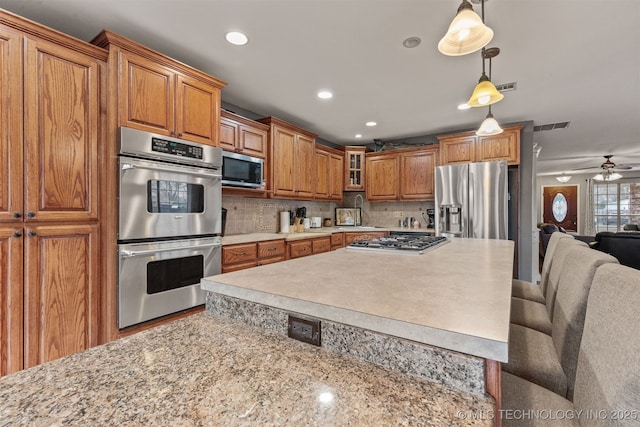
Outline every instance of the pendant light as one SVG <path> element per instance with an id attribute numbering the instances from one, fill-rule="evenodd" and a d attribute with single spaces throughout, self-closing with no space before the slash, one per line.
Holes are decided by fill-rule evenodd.
<path id="1" fill-rule="evenodd" d="M 485 60 L 489 59 L 491 68 L 491 59 L 499 54 L 500 50 L 499 48 L 490 48 L 486 49 L 482 48 L 482 75 L 467 104 L 472 107 L 479 107 L 488 106 L 496 103 L 503 99 L 504 95 L 500 93 L 485 72 Z"/>
<path id="2" fill-rule="evenodd" d="M 556 176 L 555 178 L 558 182 L 565 183 L 569 181 L 572 177 L 572 176 L 567 175 L 564 173 L 563 172 L 560 176 Z"/>
<path id="3" fill-rule="evenodd" d="M 494 135 L 501 134 L 503 131 L 496 119 L 493 116 L 491 112 L 491 106 L 489 106 L 489 112 L 479 128 L 476 132 L 476 135 L 481 136 L 489 136 Z"/>
<path id="4" fill-rule="evenodd" d="M 482 4 L 482 19 L 475 13 L 472 6 L 468 0 L 463 0 L 461 4 L 458 8 L 456 16 L 451 23 L 445 35 L 438 44 L 438 49 L 442 54 L 450 56 L 460 56 L 475 52 L 488 44 L 493 39 L 493 30 L 484 24 L 484 0 L 480 0 Z"/>
<path id="5" fill-rule="evenodd" d="M 614 181 L 619 179 L 622 178 L 622 175 L 618 173 L 614 172 L 613 173 L 610 169 L 606 169 L 601 173 L 594 176 L 593 179 L 597 181 Z"/>
<path id="6" fill-rule="evenodd" d="M 481 136 L 489 136 L 501 134 L 503 130 L 493 115 L 491 109 L 491 105 L 496 102 L 489 103 L 489 111 L 485 119 L 478 130 L 476 131 L 476 135 Z M 485 59 L 489 59 L 490 63 L 489 68 L 489 76 L 491 76 L 492 68 L 491 59 L 499 54 L 499 48 L 487 48 L 489 49 L 482 48 L 483 68 L 483 76 L 486 77 L 484 67 Z M 496 91 L 500 97 L 498 101 L 505 96 Z"/>

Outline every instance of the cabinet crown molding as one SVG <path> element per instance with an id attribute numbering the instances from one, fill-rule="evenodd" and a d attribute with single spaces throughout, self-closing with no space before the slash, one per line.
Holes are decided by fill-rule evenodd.
<path id="1" fill-rule="evenodd" d="M 299 127 L 290 123 L 272 116 L 261 118 L 256 121 L 269 125 L 277 125 L 286 127 L 296 132 L 307 136 L 314 139 L 318 137 L 318 135 L 307 130 Z"/>
<path id="2" fill-rule="evenodd" d="M 103 29 L 90 43 L 108 50 L 112 46 L 116 46 L 120 48 L 134 53 L 142 57 L 162 65 L 176 69 L 186 75 L 211 84 L 221 89 L 225 87 L 227 83 L 184 63 L 159 52 L 107 29 Z"/>
<path id="3" fill-rule="evenodd" d="M 108 51 L 103 48 L 50 28 L 5 10 L 0 9 L 0 25 L 13 29 L 26 35 L 32 36 L 64 47 L 105 62 L 108 57 Z"/>
<path id="4" fill-rule="evenodd" d="M 267 131 L 269 130 L 269 126 L 265 124 L 239 115 L 228 111 L 221 108 L 220 112 L 222 118 L 226 118 L 250 126 Z"/>

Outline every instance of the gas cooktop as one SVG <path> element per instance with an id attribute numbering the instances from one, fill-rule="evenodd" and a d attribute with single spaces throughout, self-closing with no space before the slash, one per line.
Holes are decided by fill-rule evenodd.
<path id="1" fill-rule="evenodd" d="M 421 254 L 440 246 L 448 242 L 447 238 L 442 236 L 436 236 L 418 235 L 411 233 L 397 234 L 370 240 L 352 242 L 346 249 L 365 250 L 384 252 L 397 252 L 411 254 Z"/>

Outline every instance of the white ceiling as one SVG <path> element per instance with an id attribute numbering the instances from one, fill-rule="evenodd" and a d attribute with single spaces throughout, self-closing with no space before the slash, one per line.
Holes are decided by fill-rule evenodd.
<path id="1" fill-rule="evenodd" d="M 262 115 L 274 115 L 319 134 L 321 138 L 342 145 L 369 144 L 375 139 L 389 140 L 476 128 L 487 113 L 487 108 L 458 111 L 457 105 L 466 101 L 482 72 L 480 52 L 462 57 L 446 57 L 438 52 L 436 46 L 454 16 L 460 0 L 0 0 L 1 7 L 84 40 L 90 40 L 105 27 L 227 81 L 222 100 Z M 499 47 L 502 53 L 493 60 L 492 81 L 497 84 L 517 81 L 517 91 L 506 92 L 504 100 L 493 106 L 493 114 L 502 124 L 532 120 L 534 125 L 570 121 L 569 129 L 533 133 L 535 141 L 542 149 L 538 159 L 538 173 L 553 174 L 601 164 L 603 154 L 614 154 L 613 162 L 640 165 L 640 0 L 488 0 L 485 5 L 485 21 L 496 33 L 489 46 Z M 229 46 L 223 35 L 230 30 L 244 31 L 251 41 L 244 47 Z M 403 48 L 402 40 L 413 35 L 422 38 L 422 45 L 412 49 Z M 330 89 L 335 95 L 330 101 L 316 98 L 319 89 Z M 368 129 L 363 123 L 374 119 L 379 125 Z M 357 132 L 364 136 L 360 140 L 353 138 Z"/>

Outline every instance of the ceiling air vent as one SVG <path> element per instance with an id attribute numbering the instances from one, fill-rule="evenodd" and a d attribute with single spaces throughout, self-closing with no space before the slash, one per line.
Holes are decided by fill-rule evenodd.
<path id="1" fill-rule="evenodd" d="M 510 82 L 512 83 L 508 83 L 497 85 L 496 84 L 496 89 L 500 92 L 505 92 L 517 90 L 517 82 Z"/>
<path id="2" fill-rule="evenodd" d="M 560 122 L 535 126 L 534 127 L 534 132 L 547 131 L 559 129 L 565 129 L 569 127 L 570 121 L 565 121 L 567 122 Z"/>

